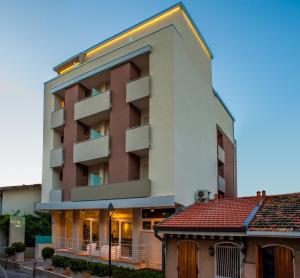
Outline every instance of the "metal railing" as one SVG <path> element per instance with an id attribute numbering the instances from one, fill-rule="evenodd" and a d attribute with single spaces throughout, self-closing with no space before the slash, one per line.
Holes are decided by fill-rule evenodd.
<path id="1" fill-rule="evenodd" d="M 70 238 L 58 237 L 55 241 L 55 251 L 65 252 L 80 256 L 88 256 L 101 259 L 108 259 L 109 253 L 109 245 L 107 242 L 100 244 L 100 242 L 98 241 L 78 240 Z M 130 260 L 138 262 L 148 262 L 148 245 L 134 245 L 131 243 L 112 243 L 111 250 L 111 256 L 113 261 L 122 260 Z"/>

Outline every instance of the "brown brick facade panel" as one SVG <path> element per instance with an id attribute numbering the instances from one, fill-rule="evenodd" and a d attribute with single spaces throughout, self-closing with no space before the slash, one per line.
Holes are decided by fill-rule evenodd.
<path id="1" fill-rule="evenodd" d="M 140 112 L 130 105 L 126 103 L 126 86 L 127 82 L 140 76 L 140 72 L 138 68 L 131 63 L 126 63 L 112 70 L 110 76 L 110 82 L 112 107 L 110 115 L 110 146 L 111 154 L 109 160 L 109 183 L 122 182 L 137 179 L 139 179 L 139 158 L 125 152 L 125 137 L 127 128 L 139 125 L 140 121 Z"/>
<path id="2" fill-rule="evenodd" d="M 85 97 L 85 90 L 81 85 L 76 85 L 72 87 L 65 90 L 65 116 L 64 139 L 64 157 L 63 180 L 62 182 L 64 190 L 64 201 L 70 200 L 70 191 L 72 187 L 78 186 L 87 185 L 88 181 L 87 175 L 83 176 L 83 168 L 80 166 L 73 163 L 73 146 L 76 142 L 88 139 L 88 134 L 84 135 L 84 126 L 78 122 L 74 120 L 74 105 L 76 101 L 81 99 Z"/>

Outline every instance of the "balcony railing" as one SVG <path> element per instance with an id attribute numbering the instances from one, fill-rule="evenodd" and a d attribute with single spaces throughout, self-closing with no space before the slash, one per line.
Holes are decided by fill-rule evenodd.
<path id="1" fill-rule="evenodd" d="M 73 162 L 76 163 L 80 163 L 85 165 L 88 166 L 92 165 L 105 161 L 106 158 L 108 158 L 110 152 L 109 145 L 109 137 L 108 135 L 106 136 L 101 136 L 101 137 L 80 142 L 74 144 L 73 153 Z"/>
<path id="2" fill-rule="evenodd" d="M 218 160 L 224 164 L 225 162 L 225 153 L 223 148 L 219 145 L 218 146 L 217 152 L 218 154 Z"/>
<path id="3" fill-rule="evenodd" d="M 150 125 L 148 124 L 144 124 L 146 125 L 141 125 L 136 127 L 130 128 L 126 130 L 126 152 L 132 152 L 138 155 L 142 155 L 149 149 L 150 145 Z"/>
<path id="4" fill-rule="evenodd" d="M 109 115 L 109 110 L 111 106 L 111 102 L 110 97 L 111 94 L 110 91 L 105 91 L 107 92 L 100 93 L 96 95 L 83 99 L 75 103 L 74 112 L 74 118 L 75 120 L 79 120 L 85 124 L 90 126 L 102 120 L 108 119 Z"/>
<path id="5" fill-rule="evenodd" d="M 123 182 L 116 183 L 102 184 L 98 186 L 81 186 L 75 187 L 71 189 L 71 201 L 85 201 L 100 200 L 117 199 L 136 198 L 149 197 L 151 194 L 151 179 L 142 179 L 140 180 L 134 180 Z"/>
<path id="6" fill-rule="evenodd" d="M 126 103 L 130 103 L 134 104 L 137 108 L 141 109 L 145 108 L 145 104 L 146 105 L 144 100 L 150 96 L 150 83 L 151 79 L 149 75 L 147 75 L 131 81 L 127 83 L 126 90 Z"/>
<path id="7" fill-rule="evenodd" d="M 63 127 L 64 123 L 65 123 L 64 114 L 64 110 L 63 108 L 52 112 L 51 115 L 51 128 L 56 129 L 54 128 L 59 128 Z"/>
<path id="8" fill-rule="evenodd" d="M 106 241 L 102 244 L 98 241 L 78 240 L 71 238 L 59 237 L 55 239 L 55 243 L 54 247 L 57 252 L 62 252 L 74 254 L 74 255 L 87 257 L 88 256 L 95 258 L 107 260 L 109 255 L 109 245 Z M 118 243 L 112 243 L 111 252 L 112 260 L 116 261 L 121 260 L 131 260 L 135 262 L 148 262 L 148 245 L 138 245 Z"/>
<path id="9" fill-rule="evenodd" d="M 50 189 L 49 196 L 49 202 L 62 202 L 63 200 L 63 189 L 52 189 L 51 191 Z"/>
<path id="10" fill-rule="evenodd" d="M 218 190 L 222 191 L 221 192 L 225 193 L 225 185 L 226 187 L 225 179 L 223 177 L 219 176 L 218 177 Z"/>
<path id="11" fill-rule="evenodd" d="M 50 167 L 52 168 L 61 167 L 63 165 L 64 161 L 64 153 L 63 148 L 56 148 L 52 150 L 51 149 L 50 158 Z"/>

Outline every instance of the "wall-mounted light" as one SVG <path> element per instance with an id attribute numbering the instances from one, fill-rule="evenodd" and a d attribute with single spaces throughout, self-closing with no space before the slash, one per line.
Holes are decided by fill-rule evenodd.
<path id="1" fill-rule="evenodd" d="M 210 256 L 214 256 L 214 249 L 211 245 L 208 249 L 209 250 L 209 254 Z"/>

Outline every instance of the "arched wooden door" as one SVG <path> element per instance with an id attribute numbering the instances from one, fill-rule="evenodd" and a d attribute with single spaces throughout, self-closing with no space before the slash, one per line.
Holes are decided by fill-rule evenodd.
<path id="1" fill-rule="evenodd" d="M 198 249 L 199 251 L 198 243 L 194 241 L 188 240 L 185 240 L 178 242 L 178 278 L 197 278 L 198 276 Z"/>
<path id="2" fill-rule="evenodd" d="M 263 247 L 258 247 L 257 258 L 258 258 L 257 263 L 257 278 L 294 278 L 294 258 L 293 251 L 289 248 L 284 246 L 278 245 L 272 245 L 261 248 Z"/>

